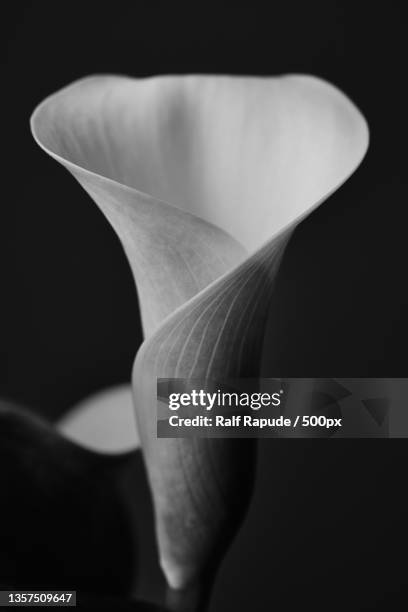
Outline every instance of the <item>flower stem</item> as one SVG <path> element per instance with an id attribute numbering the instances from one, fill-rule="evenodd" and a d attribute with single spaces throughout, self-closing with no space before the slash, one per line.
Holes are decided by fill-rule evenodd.
<path id="1" fill-rule="evenodd" d="M 167 612 L 207 612 L 211 593 L 211 582 L 207 580 L 203 581 L 198 580 L 184 589 L 172 589 L 168 587 L 165 596 L 165 604 Z"/>

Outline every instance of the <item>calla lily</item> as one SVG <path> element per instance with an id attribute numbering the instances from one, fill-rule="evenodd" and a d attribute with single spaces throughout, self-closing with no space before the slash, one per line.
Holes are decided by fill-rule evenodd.
<path id="1" fill-rule="evenodd" d="M 97 393 L 83 400 L 73 407 L 57 421 L 56 426 L 60 433 L 73 442 L 85 448 L 99 453 L 120 454 L 129 452 L 137 449 L 140 443 L 136 426 L 131 389 L 128 385 L 121 385 Z"/>
<path id="2" fill-rule="evenodd" d="M 369 132 L 365 120 L 350 100 L 335 87 L 315 77 L 294 75 L 275 78 L 250 78 L 215 76 L 157 77 L 139 80 L 118 76 L 95 76 L 78 81 L 45 100 L 32 115 L 32 131 L 38 144 L 71 172 L 103 212 L 121 240 L 136 281 L 145 339 L 137 354 L 133 371 L 133 393 L 140 437 L 153 496 L 161 564 L 170 586 L 177 589 L 187 587 L 214 561 L 236 529 L 248 503 L 253 476 L 254 448 L 252 440 L 156 439 L 156 378 L 218 378 L 258 377 L 265 325 L 282 256 L 295 227 L 353 173 L 366 153 Z"/>

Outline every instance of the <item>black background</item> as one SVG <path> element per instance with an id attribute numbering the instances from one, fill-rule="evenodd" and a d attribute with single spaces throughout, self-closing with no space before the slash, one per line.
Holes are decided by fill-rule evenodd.
<path id="1" fill-rule="evenodd" d="M 34 106 L 50 93 L 85 74 L 110 72 L 141 76 L 164 73 L 218 73 L 270 75 L 291 72 L 317 74 L 343 89 L 366 115 L 371 131 L 370 151 L 358 172 L 296 231 L 285 257 L 272 310 L 266 350 L 265 376 L 407 377 L 406 350 L 408 343 L 406 263 L 407 259 L 405 177 L 406 172 L 405 23 L 400 3 L 326 2 L 217 3 L 193 2 L 17 2 L 2 15 L 2 112 L 1 317 L 0 393 L 54 420 L 76 401 L 97 390 L 129 379 L 133 359 L 141 338 L 137 299 L 130 271 L 118 240 L 92 201 L 66 171 L 40 151 L 30 136 L 28 121 Z M 263 610 L 326 602 L 329 609 L 390 609 L 381 601 L 397 596 L 404 582 L 405 559 L 396 556 L 406 549 L 406 444 L 402 441 L 291 441 L 262 444 L 259 490 L 246 528 L 234 545 L 215 592 L 214 609 Z"/>

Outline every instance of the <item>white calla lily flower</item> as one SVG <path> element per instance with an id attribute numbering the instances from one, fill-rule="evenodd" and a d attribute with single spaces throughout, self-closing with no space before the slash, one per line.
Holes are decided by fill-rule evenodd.
<path id="1" fill-rule="evenodd" d="M 300 221 L 334 192 L 356 170 L 368 147 L 368 125 L 351 101 L 335 87 L 313 76 L 292 75 L 272 78 L 208 76 L 170 76 L 136 79 L 118 76 L 99 76 L 82 79 L 46 99 L 32 115 L 32 132 L 39 145 L 72 173 L 109 220 L 124 248 L 136 281 L 145 339 L 137 354 L 133 374 L 133 393 L 140 437 L 153 496 L 161 563 L 170 586 L 182 589 L 194 581 L 233 534 L 248 502 L 253 476 L 254 440 L 186 439 L 156 439 L 156 378 L 233 378 L 258 376 L 265 325 L 282 256 L 291 234 Z"/>

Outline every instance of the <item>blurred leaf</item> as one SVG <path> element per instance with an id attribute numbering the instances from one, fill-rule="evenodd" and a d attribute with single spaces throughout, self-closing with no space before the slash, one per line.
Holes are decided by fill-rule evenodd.
<path id="1" fill-rule="evenodd" d="M 136 574 L 135 536 L 126 500 L 120 487 L 121 478 L 128 458 L 112 458 L 87 451 L 66 440 L 49 425 L 29 412 L 9 403 L 0 402 L 0 489 L 3 493 L 0 508 L 0 581 L 15 588 L 73 589 L 109 593 L 129 593 Z"/>

